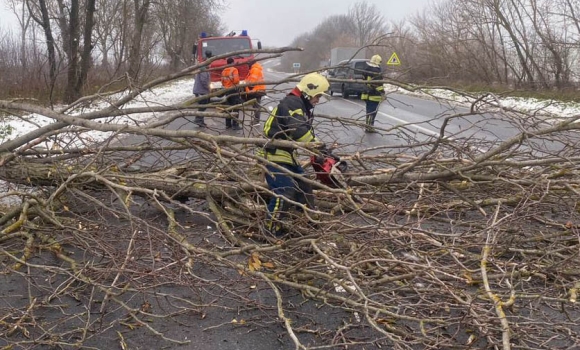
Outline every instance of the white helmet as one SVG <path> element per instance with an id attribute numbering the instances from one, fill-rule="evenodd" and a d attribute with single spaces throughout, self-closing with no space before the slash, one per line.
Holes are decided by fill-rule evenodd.
<path id="1" fill-rule="evenodd" d="M 330 85 L 328 81 L 325 77 L 318 73 L 311 73 L 304 76 L 296 86 L 302 93 L 307 99 L 324 94 L 328 90 Z"/>
<path id="2" fill-rule="evenodd" d="M 382 61 L 382 59 L 380 55 L 376 54 L 374 55 L 373 55 L 368 63 L 371 66 L 375 67 L 379 67 Z"/>

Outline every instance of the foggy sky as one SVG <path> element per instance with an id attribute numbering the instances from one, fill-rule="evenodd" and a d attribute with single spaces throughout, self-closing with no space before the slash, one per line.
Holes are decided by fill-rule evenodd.
<path id="1" fill-rule="evenodd" d="M 326 18 L 333 15 L 347 14 L 350 7 L 360 1 L 354 0 L 225 0 L 228 8 L 222 14 L 221 19 L 228 31 L 247 29 L 252 39 L 260 39 L 263 45 L 280 47 L 288 45 L 299 35 L 311 31 Z M 437 0 L 366 0 L 369 5 L 375 5 L 383 16 L 386 22 L 393 21 L 399 21 L 408 16 L 421 12 Z"/>
<path id="2" fill-rule="evenodd" d="M 263 45 L 279 47 L 289 45 L 293 39 L 301 34 L 311 31 L 326 18 L 332 15 L 347 14 L 349 8 L 361 0 L 225 0 L 226 8 L 221 14 L 222 21 L 227 31 L 247 29 L 252 39 L 260 39 Z M 368 4 L 373 4 L 378 8 L 386 21 L 399 21 L 406 17 L 423 11 L 428 5 L 442 0 L 366 0 Z M 17 23 L 12 12 L 6 9 L 6 0 L 0 0 L 0 27 L 17 29 Z"/>

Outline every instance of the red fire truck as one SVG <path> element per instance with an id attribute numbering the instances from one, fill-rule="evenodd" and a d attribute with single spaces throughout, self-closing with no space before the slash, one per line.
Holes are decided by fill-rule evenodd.
<path id="1" fill-rule="evenodd" d="M 203 62 L 206 51 L 211 51 L 213 56 L 223 55 L 231 52 L 243 50 L 252 49 L 252 40 L 248 35 L 247 30 L 242 30 L 239 34 L 233 31 L 224 36 L 213 36 L 206 33 L 202 32 L 193 49 L 193 54 L 197 62 Z M 238 69 L 241 84 L 247 76 L 249 71 L 248 61 L 249 62 L 255 59 L 255 55 L 251 53 L 245 53 L 233 56 L 236 68 Z M 227 57 L 213 61 L 209 67 L 211 71 L 210 75 L 212 91 L 213 90 L 222 88 L 221 81 L 221 75 L 222 69 L 219 68 L 225 66 Z M 260 40 L 257 44 L 258 49 L 262 48 Z"/>

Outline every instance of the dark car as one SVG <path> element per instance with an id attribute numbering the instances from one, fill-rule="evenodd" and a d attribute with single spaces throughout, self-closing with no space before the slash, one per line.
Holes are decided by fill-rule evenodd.
<path id="1" fill-rule="evenodd" d="M 330 85 L 330 95 L 336 93 L 340 93 L 343 98 L 347 98 L 351 95 L 357 95 L 359 98 L 366 88 L 366 84 L 357 82 L 343 81 L 333 81 L 334 79 L 351 80 L 363 80 L 362 72 L 368 68 L 367 62 L 370 60 L 367 59 L 353 59 L 339 62 L 336 68 L 330 70 L 328 74 Z"/>

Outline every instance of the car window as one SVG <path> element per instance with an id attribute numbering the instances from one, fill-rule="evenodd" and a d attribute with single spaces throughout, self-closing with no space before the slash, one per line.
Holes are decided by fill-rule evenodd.
<path id="1" fill-rule="evenodd" d="M 356 62 L 355 65 L 355 69 L 356 71 L 360 71 L 365 70 L 367 66 L 366 62 Z"/>
<path id="2" fill-rule="evenodd" d="M 364 73 L 362 72 L 366 70 L 368 66 L 365 61 L 362 62 L 356 62 L 354 66 L 354 74 L 357 74 L 360 75 Z"/>
<path id="3" fill-rule="evenodd" d="M 366 68 L 367 64 L 367 63 L 363 61 L 364 62 L 356 62 L 355 65 L 355 69 L 359 69 L 364 70 Z"/>

